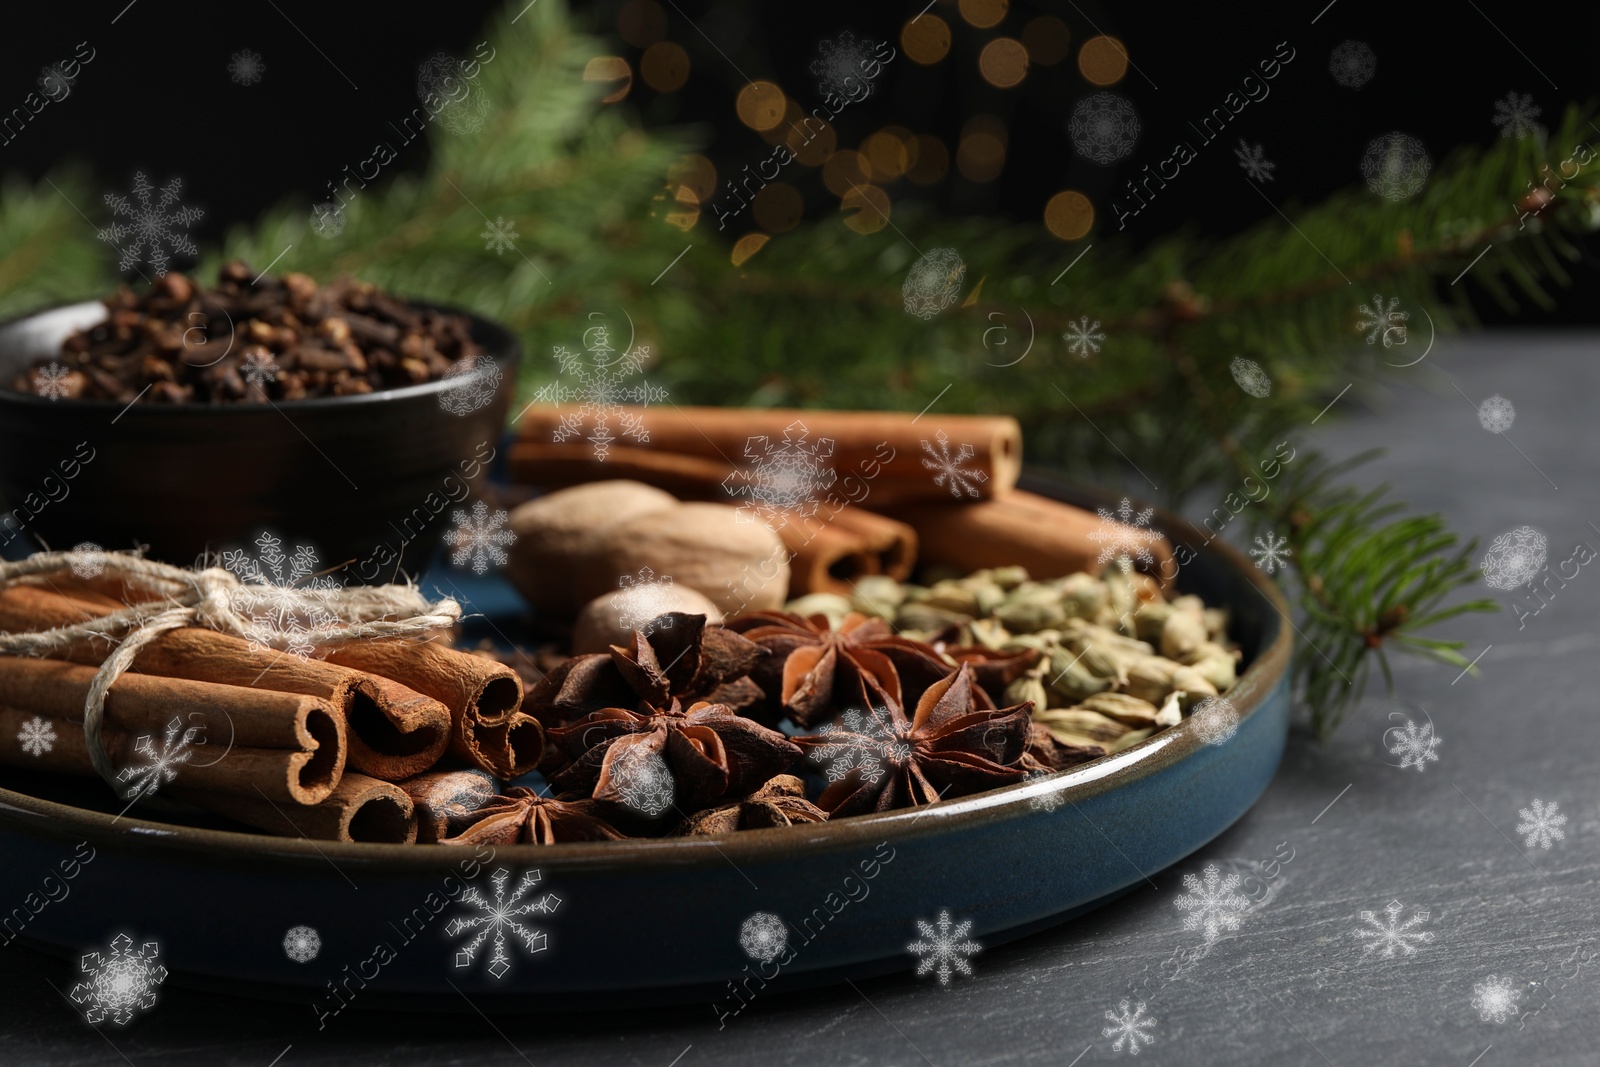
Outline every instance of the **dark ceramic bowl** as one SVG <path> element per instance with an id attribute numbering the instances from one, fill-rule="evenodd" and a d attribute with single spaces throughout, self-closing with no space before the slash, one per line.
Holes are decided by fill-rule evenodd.
<path id="1" fill-rule="evenodd" d="M 352 561 L 341 576 L 354 580 L 392 579 L 396 571 L 383 546 L 416 571 L 425 564 L 449 520 L 447 508 L 467 496 L 465 481 L 477 481 L 498 446 L 514 386 L 521 345 L 507 329 L 472 316 L 472 335 L 501 371 L 499 385 L 488 402 L 460 417 L 443 409 L 439 399 L 450 383 L 437 382 L 363 395 L 276 403 L 189 406 L 64 400 L 15 393 L 0 386 L 0 519 L 0 553 L 36 548 L 34 540 L 60 550 L 87 541 L 112 550 L 148 544 L 150 557 L 187 567 L 204 551 L 250 546 L 259 533 L 270 530 L 288 544 L 311 543 L 326 568 Z M 93 302 L 49 310 L 0 327 L 0 385 L 8 383 L 35 358 L 55 354 L 66 335 L 104 319 L 104 306 Z"/>
<path id="2" fill-rule="evenodd" d="M 1276 586 L 1231 548 L 1214 543 L 1182 570 L 1178 586 L 1228 608 L 1248 665 L 1229 696 L 1241 716 L 1236 734 L 1221 744 L 1207 744 L 1188 720 L 1125 751 L 1053 776 L 916 810 L 720 836 L 500 848 L 477 863 L 468 850 L 442 847 L 320 843 L 180 826 L 114 814 L 102 786 L 6 771 L 0 781 L 0 903 L 45 902 L 11 932 L 74 961 L 121 931 L 161 945 L 162 961 L 180 979 L 303 1001 L 312 1008 L 306 1020 L 333 1026 L 343 1004 L 465 1011 L 464 991 L 482 1010 L 545 1010 L 700 1001 L 719 1014 L 739 1009 L 729 983 L 738 983 L 744 996 L 912 967 L 908 944 L 945 909 L 983 945 L 995 945 L 1096 907 L 1198 849 L 1242 816 L 1269 784 L 1284 748 L 1290 712 L 1287 607 Z M 549 893 L 560 899 L 553 911 L 519 920 L 545 933 L 542 949 L 532 953 L 507 933 L 507 969 L 492 968 L 493 932 L 470 962 L 458 954 L 477 930 L 451 930 L 452 920 L 478 914 L 470 895 L 495 902 L 494 873 L 508 871 L 508 896 L 526 872 L 538 871 L 540 882 L 519 904 Z M 743 925 L 758 912 L 783 922 L 791 955 L 762 967 L 740 947 Z M 59 903 L 44 900 L 40 886 L 75 850 L 94 852 Z M 288 959 L 282 945 L 286 931 L 302 924 L 319 931 L 321 953 L 307 964 Z"/>

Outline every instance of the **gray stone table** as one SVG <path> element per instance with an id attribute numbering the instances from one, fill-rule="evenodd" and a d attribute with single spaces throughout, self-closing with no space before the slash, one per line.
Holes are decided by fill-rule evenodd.
<path id="1" fill-rule="evenodd" d="M 1594 1065 L 1600 1044 L 1600 827 L 1595 796 L 1597 686 L 1600 670 L 1600 568 L 1586 566 L 1537 616 L 1468 616 L 1449 627 L 1480 658 L 1481 678 L 1398 658 L 1399 703 L 1374 690 L 1328 746 L 1297 729 L 1275 782 L 1245 819 L 1197 854 L 1100 912 L 974 957 L 975 973 L 945 989 L 907 974 L 756 1003 L 720 1032 L 708 1008 L 607 1017 L 436 1018 L 351 1012 L 308 1039 L 304 1007 L 249 1002 L 167 984 L 157 1012 L 110 1040 L 85 1027 L 55 990 L 71 983 L 68 965 L 16 946 L 0 949 L 0 1063 L 61 1066 L 94 1063 L 185 1065 L 625 1065 L 697 1067 L 708 1064 L 1089 1065 L 1133 1060 L 1101 1032 L 1124 997 L 1155 1021 L 1137 1063 L 1320 1065 Z M 1390 451 L 1359 478 L 1390 481 L 1412 506 L 1443 512 L 1455 529 L 1483 540 L 1527 524 L 1548 535 L 1552 565 L 1582 540 L 1600 548 L 1599 435 L 1594 427 L 1600 377 L 1592 335 L 1494 333 L 1444 347 L 1425 363 L 1378 383 L 1360 382 L 1304 438 L 1339 456 L 1380 444 Z M 1213 863 L 1260 899 L 1208 948 L 1173 905 L 1185 878 Z M 1435 724 L 1438 758 L 1418 772 L 1388 752 L 1384 732 L 1407 718 Z M 1556 804 L 1567 819 L 1551 848 L 1529 847 L 1515 826 L 1534 800 Z M 1517 421 L 1505 438 L 1481 429 L 1474 406 L 1496 392 L 1514 401 Z M 1472 1000 L 1493 975 L 1518 1009 L 1503 1022 L 1486 1021 Z M 1390 941 L 1359 936 L 1392 924 L 1404 935 Z"/>

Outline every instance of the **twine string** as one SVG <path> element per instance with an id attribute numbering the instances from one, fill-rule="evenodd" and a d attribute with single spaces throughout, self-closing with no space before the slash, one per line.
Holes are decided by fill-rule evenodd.
<path id="1" fill-rule="evenodd" d="M 89 759 L 96 773 L 126 799 L 103 743 L 104 703 L 110 688 L 146 646 L 172 630 L 196 626 L 248 640 L 254 645 L 300 656 L 360 640 L 422 636 L 455 625 L 462 613 L 456 600 L 429 601 L 412 585 L 329 587 L 247 583 L 225 568 L 184 569 L 126 553 L 76 550 L 38 553 L 17 562 L 0 562 L 0 589 L 26 578 L 46 578 L 96 567 L 107 581 L 117 581 L 134 604 L 74 623 L 35 631 L 0 632 L 0 654 L 48 657 L 66 652 L 82 641 L 110 643 L 85 699 L 83 728 Z M 313 626 L 275 624 L 275 620 L 313 620 Z"/>

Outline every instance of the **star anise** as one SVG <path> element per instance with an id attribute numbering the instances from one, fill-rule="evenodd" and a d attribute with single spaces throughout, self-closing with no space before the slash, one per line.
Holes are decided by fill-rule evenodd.
<path id="1" fill-rule="evenodd" d="M 788 768 L 802 753 L 785 735 L 739 715 L 725 705 L 700 702 L 685 711 L 677 699 L 662 707 L 642 703 L 637 711 L 616 707 L 598 709 L 569 724 L 549 731 L 552 739 L 572 761 L 550 777 L 551 787 L 560 793 L 577 792 L 649 817 L 663 815 L 671 806 L 690 813 L 721 798 L 745 796 Z"/>
<path id="2" fill-rule="evenodd" d="M 785 774 L 776 776 L 754 793 L 732 804 L 709 809 L 694 814 L 677 832 L 688 835 L 717 834 L 741 830 L 794 825 L 800 823 L 818 823 L 826 820 L 829 815 L 806 798 L 804 784 L 799 778 Z"/>
<path id="3" fill-rule="evenodd" d="M 750 671 L 770 701 L 804 727 L 824 719 L 859 690 L 865 677 L 903 704 L 916 701 L 930 685 L 954 673 L 954 666 L 929 645 L 896 635 L 886 620 L 850 612 L 835 631 L 824 615 L 801 616 L 782 612 L 752 612 L 729 620 L 726 626 L 768 650 L 772 655 Z"/>
<path id="4" fill-rule="evenodd" d="M 793 741 L 809 754 L 828 761 L 844 761 L 851 769 L 825 789 L 818 802 L 833 818 L 920 805 L 1018 782 L 1028 775 L 1020 763 L 1028 742 L 1031 702 L 999 710 L 973 682 L 971 667 L 966 664 L 924 690 L 909 721 L 896 697 L 866 681 L 859 694 L 864 711 L 855 721 L 856 728 L 798 737 Z"/>
<path id="5" fill-rule="evenodd" d="M 442 845 L 507 845 L 521 843 L 546 845 L 567 842 L 607 840 L 619 840 L 627 837 L 605 820 L 600 804 L 588 799 L 564 800 L 545 797 L 528 788 L 512 787 L 477 810 L 474 822 L 455 836 L 439 839 Z"/>
<path id="6" fill-rule="evenodd" d="M 1018 765 L 1032 775 L 1047 774 L 1091 761 L 1107 754 L 1107 749 L 1098 745 L 1075 745 L 1062 742 L 1054 736 L 1044 724 L 1035 722 L 1030 725 L 1027 748 Z"/>
<path id="7" fill-rule="evenodd" d="M 760 687 L 744 676 L 767 655 L 758 645 L 720 626 L 707 626 L 705 616 L 674 612 L 658 618 L 649 635 L 635 630 L 631 649 L 613 645 L 610 652 L 573 656 L 545 675 L 529 692 L 522 708 L 550 727 L 607 707 L 664 706 L 674 699 L 687 703 L 707 701 L 738 709 L 761 699 Z"/>

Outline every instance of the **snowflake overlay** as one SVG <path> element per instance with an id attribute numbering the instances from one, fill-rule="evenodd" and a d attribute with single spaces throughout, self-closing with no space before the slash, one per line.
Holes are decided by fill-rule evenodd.
<path id="1" fill-rule="evenodd" d="M 1545 803 L 1535 798 L 1530 808 L 1524 808 L 1519 811 L 1521 819 L 1514 831 L 1523 836 L 1525 848 L 1539 847 L 1548 851 L 1555 841 L 1564 839 L 1566 835 L 1561 827 L 1568 822 L 1568 816 L 1558 812 L 1558 802 Z"/>
<path id="2" fill-rule="evenodd" d="M 514 542 L 517 536 L 505 527 L 509 513 L 502 508 L 490 516 L 485 502 L 480 500 L 473 503 L 470 519 L 465 512 L 455 511 L 451 516 L 457 527 L 445 533 L 444 539 L 454 550 L 451 557 L 452 564 L 460 568 L 470 560 L 473 573 L 481 575 L 486 573 L 491 563 L 497 566 L 504 566 L 510 558 L 503 547 Z"/>
<path id="3" fill-rule="evenodd" d="M 101 546 L 96 543 L 85 541 L 74 546 L 72 550 L 71 570 L 76 577 L 85 580 L 90 580 L 101 576 L 104 572 L 107 555 Z"/>
<path id="4" fill-rule="evenodd" d="M 1098 92 L 1078 102 L 1069 121 L 1069 134 L 1079 154 L 1100 165 L 1109 165 L 1131 153 L 1141 129 L 1135 110 L 1130 102 L 1112 92 Z"/>
<path id="5" fill-rule="evenodd" d="M 1294 553 L 1288 546 L 1286 537 L 1280 537 L 1269 531 L 1265 538 L 1258 536 L 1254 538 L 1254 543 L 1257 547 L 1250 549 L 1249 554 L 1257 559 L 1255 565 L 1258 569 L 1264 569 L 1268 574 L 1272 574 L 1280 567 L 1286 567 L 1286 559 Z"/>
<path id="6" fill-rule="evenodd" d="M 1404 200 L 1414 195 L 1422 189 L 1431 170 L 1431 162 L 1421 141 L 1406 134 L 1396 131 L 1375 139 L 1369 143 L 1361 162 L 1361 171 L 1369 187 L 1375 192 L 1392 201 Z"/>
<path id="7" fill-rule="evenodd" d="M 1091 324 L 1088 316 L 1081 316 L 1077 322 L 1069 322 L 1067 330 L 1063 335 L 1069 353 L 1086 359 L 1089 354 L 1099 352 L 1101 342 L 1105 341 L 1105 334 L 1099 330 L 1100 323 L 1097 319 Z"/>
<path id="8" fill-rule="evenodd" d="M 838 781 L 854 773 L 865 782 L 875 783 L 889 767 L 899 766 L 909 761 L 912 751 L 910 744 L 894 732 L 885 717 L 871 711 L 848 709 L 840 717 L 840 721 L 822 726 L 820 734 L 841 734 L 850 740 L 822 745 L 816 749 L 815 758 L 825 765 L 825 774 L 830 782 Z M 858 742 L 858 738 L 865 738 L 878 748 L 876 754 Z"/>
<path id="9" fill-rule="evenodd" d="M 1513 405 L 1508 399 L 1497 394 L 1485 400 L 1477 409 L 1478 419 L 1482 428 L 1491 433 L 1502 434 L 1508 431 L 1514 423 L 1516 413 Z"/>
<path id="10" fill-rule="evenodd" d="M 1545 565 L 1547 557 L 1547 539 L 1532 527 L 1524 526 L 1498 536 L 1494 539 L 1481 564 L 1486 584 L 1493 588 L 1508 590 L 1530 583 Z"/>
<path id="11" fill-rule="evenodd" d="M 1427 943 L 1433 941 L 1433 933 L 1426 931 L 1417 931 L 1415 928 L 1429 921 L 1430 913 L 1425 909 L 1417 911 L 1404 921 L 1399 921 L 1405 905 L 1395 899 L 1384 908 L 1385 920 L 1381 920 L 1373 911 L 1365 910 L 1360 913 L 1360 918 L 1368 926 L 1354 930 L 1357 937 L 1369 941 L 1364 947 L 1364 955 L 1381 951 L 1382 958 L 1391 958 L 1398 952 L 1402 955 L 1412 955 L 1418 950 L 1412 942 Z"/>
<path id="12" fill-rule="evenodd" d="M 1114 561 L 1124 574 L 1130 574 L 1134 560 L 1147 565 L 1154 565 L 1155 561 L 1147 546 L 1160 542 L 1162 535 L 1148 526 L 1153 514 L 1153 508 L 1147 508 L 1135 514 L 1130 499 L 1124 496 L 1115 512 L 1102 508 L 1096 509 L 1101 521 L 1100 526 L 1089 534 L 1089 539 L 1102 546 L 1095 564 L 1102 567 Z"/>
<path id="13" fill-rule="evenodd" d="M 920 256 L 910 269 L 902 286 L 903 304 L 906 312 L 928 321 L 953 304 L 960 294 L 967 267 L 954 249 L 937 248 Z"/>
<path id="14" fill-rule="evenodd" d="M 232 81 L 243 86 L 249 86 L 260 81 L 265 69 L 261 54 L 246 49 L 232 55 L 228 68 Z"/>
<path id="15" fill-rule="evenodd" d="M 1230 362 L 1230 371 L 1236 383 L 1244 392 L 1253 397 L 1264 398 L 1270 395 L 1272 387 L 1271 379 L 1260 366 L 1254 361 L 1242 356 L 1237 356 Z"/>
<path id="16" fill-rule="evenodd" d="M 1533 121 L 1543 112 L 1540 107 L 1533 105 L 1532 94 L 1519 94 L 1511 90 L 1506 98 L 1495 102 L 1495 113 L 1492 119 L 1493 124 L 1498 127 L 1503 138 L 1525 139 L 1529 135 L 1538 133 L 1541 127 Z"/>
<path id="17" fill-rule="evenodd" d="M 1147 1005 L 1142 1001 L 1132 1008 L 1128 999 L 1122 999 L 1119 1004 L 1117 1013 L 1107 1009 L 1103 1015 L 1114 1024 L 1101 1030 L 1104 1037 L 1115 1037 L 1112 1047 L 1114 1052 L 1123 1052 L 1125 1044 L 1130 1055 L 1137 1056 L 1141 1049 L 1141 1041 L 1146 1046 L 1153 1043 L 1154 1037 L 1146 1031 L 1157 1023 L 1156 1019 L 1144 1015 Z"/>
<path id="18" fill-rule="evenodd" d="M 1207 942 L 1214 942 L 1223 930 L 1235 931 L 1239 929 L 1241 915 L 1249 906 L 1249 899 L 1237 891 L 1242 877 L 1237 873 L 1231 873 L 1223 879 L 1217 864 L 1211 863 L 1204 868 L 1203 879 L 1192 873 L 1183 876 L 1183 883 L 1187 891 L 1175 899 L 1175 905 L 1184 913 L 1184 930 L 1202 930 Z"/>
<path id="19" fill-rule="evenodd" d="M 52 362 L 34 372 L 33 383 L 36 393 L 53 401 L 66 397 L 68 393 L 68 383 L 69 369 L 57 360 Z"/>
<path id="20" fill-rule="evenodd" d="M 620 757 L 613 761 L 610 772 L 624 805 L 647 818 L 657 818 L 674 808 L 676 780 L 663 756 L 639 744 L 634 744 L 622 750 Z"/>
<path id="21" fill-rule="evenodd" d="M 313 205 L 311 220 L 311 227 L 318 236 L 328 240 L 340 235 L 345 230 L 346 218 L 343 205 L 330 202 Z"/>
<path id="22" fill-rule="evenodd" d="M 1441 737 L 1435 736 L 1431 721 L 1420 726 L 1414 721 L 1407 718 L 1404 727 L 1391 727 L 1385 734 L 1385 746 L 1388 752 L 1401 758 L 1400 769 L 1414 767 L 1420 772 L 1425 771 L 1425 763 L 1439 761 L 1435 750 L 1442 741 Z"/>
<path id="23" fill-rule="evenodd" d="M 132 801 L 154 794 L 160 786 L 176 779 L 176 765 L 188 762 L 192 755 L 190 747 L 200 732 L 198 725 L 183 729 L 181 719 L 175 716 L 166 726 L 161 744 L 158 749 L 153 735 L 141 735 L 135 740 L 134 751 L 138 761 L 118 772 L 118 780 L 129 784 L 123 790 L 123 799 Z"/>
<path id="24" fill-rule="evenodd" d="M 1272 172 L 1277 166 L 1265 158 L 1263 145 L 1250 146 L 1241 138 L 1235 153 L 1240 165 L 1246 172 L 1248 177 L 1258 182 L 1273 181 Z"/>
<path id="25" fill-rule="evenodd" d="M 307 963 L 319 954 L 321 946 L 320 936 L 314 928 L 302 925 L 289 928 L 283 940 L 283 949 L 288 958 L 298 963 Z"/>
<path id="26" fill-rule="evenodd" d="M 656 577 L 651 567 L 644 566 L 634 575 L 624 575 L 619 580 L 620 592 L 608 601 L 618 616 L 618 623 L 623 630 L 635 631 L 648 636 L 658 628 L 671 628 L 673 621 L 671 616 L 674 584 L 671 576 Z"/>
<path id="27" fill-rule="evenodd" d="M 919 920 L 915 921 L 921 938 L 907 944 L 907 951 L 920 958 L 915 974 L 921 976 L 935 970 L 941 986 L 949 986 L 953 972 L 968 976 L 974 972 L 967 958 L 982 950 L 980 942 L 968 938 L 973 920 L 967 920 L 954 925 L 948 909 L 941 909 L 935 925 Z"/>
<path id="28" fill-rule="evenodd" d="M 782 919 L 774 913 L 756 912 L 749 916 L 742 924 L 739 937 L 740 946 L 748 956 L 761 963 L 768 963 L 783 953 L 787 948 L 789 929 Z"/>
<path id="29" fill-rule="evenodd" d="M 1374 294 L 1370 308 L 1367 304 L 1359 304 L 1358 311 L 1361 316 L 1357 330 L 1365 332 L 1366 344 L 1375 344 L 1381 338 L 1384 348 L 1406 344 L 1408 313 L 1399 310 L 1399 297 L 1390 297 L 1386 304 L 1381 295 Z"/>
<path id="30" fill-rule="evenodd" d="M 486 406 L 494 400 L 501 384 L 502 372 L 498 364 L 488 355 L 470 355 L 454 362 L 444 375 L 438 399 L 441 409 L 458 416 L 465 416 Z"/>
<path id="31" fill-rule="evenodd" d="M 263 350 L 254 350 L 246 354 L 240 369 L 241 376 L 248 384 L 264 390 L 266 381 L 276 381 L 278 367 L 271 353 Z"/>
<path id="32" fill-rule="evenodd" d="M 498 215 L 495 221 L 487 224 L 487 228 L 479 236 L 486 241 L 486 251 L 493 251 L 498 255 L 509 249 L 514 249 L 514 241 L 521 236 L 515 229 L 515 222 L 509 222 Z"/>
<path id="33" fill-rule="evenodd" d="M 1231 739 L 1237 732 L 1239 720 L 1237 709 L 1227 698 L 1219 696 L 1208 696 L 1194 706 L 1189 717 L 1193 729 L 1205 744 L 1220 745 Z"/>
<path id="34" fill-rule="evenodd" d="M 418 97 L 431 111 L 436 101 L 439 105 L 438 110 L 433 112 L 433 117 L 445 128 L 457 134 L 473 133 L 481 129 L 490 106 L 486 94 L 461 73 L 461 63 L 441 51 L 420 65 L 417 84 Z M 466 87 L 466 93 L 458 98 L 451 92 L 452 84 Z"/>
<path id="35" fill-rule="evenodd" d="M 114 1025 L 128 1025 L 136 1012 L 147 1011 L 155 1006 L 157 988 L 167 977 L 167 969 L 159 963 L 160 947 L 155 941 L 145 942 L 136 952 L 131 937 L 120 933 L 108 945 L 108 957 L 97 951 L 86 954 L 81 961 L 82 980 L 70 992 L 71 1000 L 84 1007 L 85 1020 L 93 1026 L 109 1019 Z"/>
<path id="36" fill-rule="evenodd" d="M 667 389 L 646 383 L 625 387 L 621 382 L 641 374 L 650 354 L 649 346 L 640 346 L 614 357 L 606 325 L 591 326 L 584 334 L 585 358 L 559 345 L 553 350 L 561 375 L 576 380 L 576 386 L 565 384 L 559 379 L 535 392 L 535 401 L 559 405 L 578 401 L 577 411 L 562 415 L 551 439 L 559 443 L 581 434 L 586 421 L 593 426 L 587 437 L 596 459 L 604 462 L 616 437 L 611 433 L 611 419 L 618 420 L 621 435 L 644 445 L 650 441 L 641 410 L 650 403 L 667 399 Z"/>
<path id="37" fill-rule="evenodd" d="M 818 57 L 810 65 L 810 70 L 818 79 L 818 89 L 825 99 L 831 96 L 842 97 L 857 103 L 872 95 L 875 87 L 872 78 L 867 76 L 866 69 L 874 61 L 874 55 L 881 47 L 881 43 L 858 38 L 846 30 L 836 39 L 825 39 L 819 42 Z M 865 85 L 865 92 L 857 89 L 857 85 Z"/>
<path id="38" fill-rule="evenodd" d="M 722 486 L 730 496 L 745 498 L 736 511 L 736 518 L 743 522 L 761 522 L 774 530 L 780 529 L 792 519 L 806 519 L 816 512 L 819 497 L 834 485 L 838 475 L 826 461 L 833 455 L 835 443 L 831 437 L 808 441 L 809 430 L 798 420 L 785 428 L 782 442 L 774 442 L 766 436 L 752 436 L 747 440 L 744 455 L 754 463 L 750 469 L 729 474 Z"/>
<path id="39" fill-rule="evenodd" d="M 181 231 L 203 217 L 203 210 L 179 206 L 181 179 L 173 177 L 161 191 L 160 199 L 152 204 L 153 187 L 142 172 L 137 172 L 132 192 L 133 200 L 128 197 L 105 194 L 104 199 L 115 217 L 125 217 L 130 220 L 127 224 L 115 221 L 97 233 L 97 239 L 110 243 L 122 252 L 117 269 L 124 271 L 132 269 L 142 262 L 148 264 L 158 276 L 166 275 L 170 254 L 198 255 L 197 245 L 191 237 Z M 122 241 L 132 238 L 124 247 Z"/>
<path id="40" fill-rule="evenodd" d="M 530 900 L 524 899 L 541 881 L 540 871 L 536 869 L 522 874 L 513 893 L 507 894 L 507 885 L 511 876 L 508 870 L 499 867 L 490 875 L 495 897 L 492 905 L 475 886 L 470 886 L 461 894 L 460 901 L 477 910 L 470 917 L 454 917 L 445 927 L 445 936 L 454 938 L 471 931 L 477 931 L 473 937 L 458 948 L 454 962 L 456 969 L 469 968 L 477 961 L 479 951 L 492 933 L 493 939 L 486 971 L 498 981 L 511 970 L 511 960 L 507 950 L 507 932 L 520 942 L 527 955 L 543 951 L 547 946 L 547 934 L 522 920 L 525 915 L 553 913 L 562 901 L 552 893 Z"/>
<path id="41" fill-rule="evenodd" d="M 22 725 L 17 736 L 17 740 L 23 752 L 40 758 L 45 753 L 53 750 L 56 737 L 55 727 L 52 721 L 36 715 Z"/>
<path id="42" fill-rule="evenodd" d="M 61 102 L 69 96 L 76 81 L 76 77 L 69 77 L 61 64 L 51 64 L 41 69 L 37 83 L 42 93 L 54 102 Z"/>
<path id="43" fill-rule="evenodd" d="M 1376 55 L 1370 46 L 1360 41 L 1347 40 L 1336 46 L 1330 53 L 1329 71 L 1337 83 L 1347 88 L 1359 89 L 1374 77 L 1376 66 Z"/>
<path id="44" fill-rule="evenodd" d="M 328 576 L 318 577 L 319 560 L 313 547 L 298 545 L 293 556 L 285 555 L 281 540 L 268 532 L 257 537 L 258 556 L 253 560 L 242 550 L 225 551 L 222 555 L 223 566 L 241 579 L 241 586 L 232 593 L 231 608 L 247 621 L 244 635 L 254 647 L 280 649 L 304 659 L 314 651 L 313 633 L 333 626 L 338 620 L 325 602 L 338 583 Z"/>
<path id="45" fill-rule="evenodd" d="M 948 435 L 940 429 L 934 436 L 938 444 L 937 452 L 926 438 L 921 441 L 921 447 L 930 457 L 922 460 L 923 467 L 938 472 L 933 479 L 934 484 L 948 488 L 952 496 L 960 497 L 964 491 L 966 496 L 974 498 L 979 497 L 978 484 L 987 481 L 987 472 L 976 468 L 968 469 L 962 465 L 976 455 L 974 447 L 963 442 L 953 456 L 950 451 Z"/>
<path id="46" fill-rule="evenodd" d="M 1522 991 L 1516 988 L 1510 979 L 1490 975 L 1484 980 L 1475 984 L 1471 1005 L 1479 1014 L 1482 1021 L 1502 1024 L 1517 1014 Z"/>

